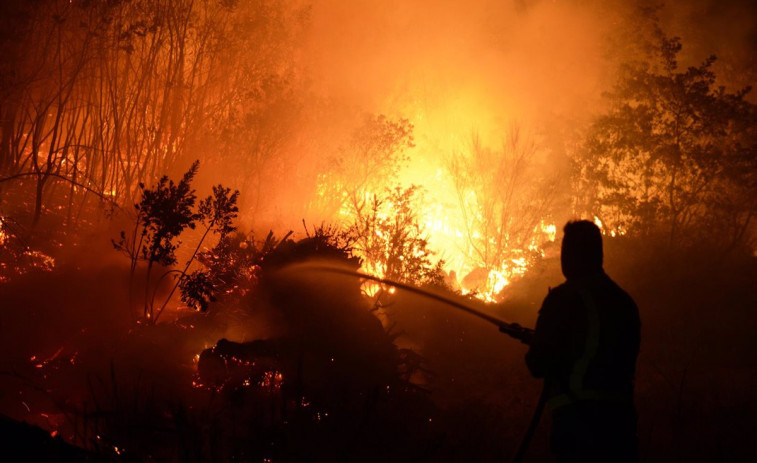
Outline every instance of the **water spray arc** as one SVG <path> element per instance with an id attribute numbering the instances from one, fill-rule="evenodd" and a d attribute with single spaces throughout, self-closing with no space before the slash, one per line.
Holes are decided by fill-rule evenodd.
<path id="1" fill-rule="evenodd" d="M 506 321 L 480 311 L 468 305 L 440 294 L 411 285 L 333 265 L 318 263 L 301 263 L 286 267 L 283 271 L 306 272 L 322 272 L 364 279 L 400 289 L 437 301 L 477 317 L 497 326 L 500 331 L 525 344 L 529 344 L 533 336 L 534 330 L 520 326 L 519 324 Z M 540 396 L 528 426 L 510 463 L 521 463 L 528 447 L 535 433 L 546 403 L 545 389 L 543 389 Z"/>
<path id="2" fill-rule="evenodd" d="M 533 330 L 523 327 L 516 323 L 509 322 L 485 313 L 459 301 L 434 292 L 411 285 L 333 265 L 318 263 L 303 263 L 286 267 L 284 271 L 313 272 L 323 272 L 365 279 L 413 293 L 442 303 L 477 317 L 497 326 L 500 331 L 528 345 L 533 334 Z"/>

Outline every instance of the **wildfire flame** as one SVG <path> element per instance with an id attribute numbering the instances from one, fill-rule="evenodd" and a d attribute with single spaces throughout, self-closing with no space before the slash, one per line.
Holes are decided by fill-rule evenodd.
<path id="1" fill-rule="evenodd" d="M 5 245 L 8 239 L 8 237 L 4 229 L 5 227 L 5 221 L 1 215 L 0 217 L 0 246 L 1 246 Z"/>
<path id="2" fill-rule="evenodd" d="M 468 252 L 469 246 L 466 242 L 466 232 L 458 209 L 450 198 L 440 200 L 438 196 L 443 196 L 445 190 L 436 190 L 436 199 L 423 201 L 416 205 L 418 209 L 421 227 L 428 239 L 430 250 L 444 262 L 443 269 L 450 278 L 453 286 L 460 288 L 463 294 L 470 294 L 483 301 L 494 302 L 505 287 L 524 275 L 534 262 L 527 258 L 527 254 L 544 256 L 543 246 L 547 243 L 556 241 L 557 229 L 556 224 L 543 222 L 534 228 L 533 238 L 525 249 L 510 249 L 509 255 L 518 256 L 504 259 L 496 266 L 485 269 L 487 273 L 482 283 L 473 287 L 464 287 L 462 279 L 480 267 L 480 263 Z M 386 279 L 386 269 L 383 263 L 371 259 L 367 256 L 359 255 L 364 260 L 360 272 Z M 383 289 L 391 294 L 395 292 L 395 288 L 387 288 L 375 282 L 365 282 L 362 286 L 363 293 L 369 297 L 374 297 Z M 339 212 L 340 223 L 347 224 L 356 218 L 349 208 L 343 207 Z M 382 212 L 380 218 L 387 218 L 394 212 L 390 206 L 386 211 Z M 473 230 L 474 236 L 481 237 L 483 233 Z M 369 197 L 376 193 L 366 192 L 365 197 Z M 381 231 L 376 231 L 377 236 L 381 237 Z"/>

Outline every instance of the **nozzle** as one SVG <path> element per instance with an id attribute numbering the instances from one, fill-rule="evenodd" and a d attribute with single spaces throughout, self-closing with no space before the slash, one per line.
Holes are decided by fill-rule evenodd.
<path id="1" fill-rule="evenodd" d="M 534 331 L 533 329 L 526 328 L 516 323 L 501 323 L 499 327 L 500 332 L 504 333 L 520 341 L 524 344 L 529 345 L 533 337 Z"/>

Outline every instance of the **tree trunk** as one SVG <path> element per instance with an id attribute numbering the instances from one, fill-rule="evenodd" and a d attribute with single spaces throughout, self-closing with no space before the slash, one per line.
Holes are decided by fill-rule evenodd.
<path id="1" fill-rule="evenodd" d="M 37 180 L 36 188 L 35 203 L 34 213 L 33 218 L 32 225 L 32 229 L 36 228 L 37 225 L 41 216 L 41 211 L 43 200 L 44 185 L 47 179 L 47 176 L 40 175 Z"/>

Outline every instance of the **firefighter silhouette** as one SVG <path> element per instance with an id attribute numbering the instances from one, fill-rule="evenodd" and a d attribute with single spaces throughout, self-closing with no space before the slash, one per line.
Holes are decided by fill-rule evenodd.
<path id="1" fill-rule="evenodd" d="M 601 231 L 593 222 L 583 220 L 566 223 L 561 253 L 561 263 L 566 282 L 550 291 L 542 304 L 526 361 L 528 368 L 534 376 L 545 380 L 545 397 L 552 416 L 551 447 L 559 462 L 638 462 L 637 417 L 633 401 L 633 383 L 640 340 L 640 321 L 637 307 L 632 298 L 604 273 Z"/>

